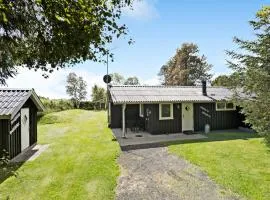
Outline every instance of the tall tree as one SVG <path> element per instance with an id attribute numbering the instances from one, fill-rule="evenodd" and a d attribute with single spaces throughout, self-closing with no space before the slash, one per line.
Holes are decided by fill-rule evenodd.
<path id="1" fill-rule="evenodd" d="M 117 73 L 114 73 L 110 74 L 110 75 L 112 79 L 112 84 L 115 85 L 123 85 L 125 81 L 125 79 L 121 74 Z"/>
<path id="2" fill-rule="evenodd" d="M 230 88 L 234 87 L 237 83 L 239 81 L 237 81 L 239 77 L 238 73 L 233 73 L 229 75 L 221 75 L 215 78 L 211 83 L 212 86 L 221 86 Z"/>
<path id="3" fill-rule="evenodd" d="M 14 77 L 17 73 L 16 67 L 15 69 L 12 59 L 11 61 L 11 59 L 10 54 L 9 56 L 8 52 L 4 52 L 0 50 L 0 85 L 6 85 L 6 79 L 10 77 Z"/>
<path id="4" fill-rule="evenodd" d="M 96 85 L 95 84 L 92 88 L 92 102 L 94 102 L 94 103 L 99 105 L 99 106 L 101 110 L 101 103 L 106 103 L 107 99 L 106 96 L 106 92 L 104 88 L 102 87 L 100 87 Z M 106 104 L 105 105 L 106 107 Z"/>
<path id="5" fill-rule="evenodd" d="M 86 88 L 87 90 L 87 85 L 86 81 L 84 81 L 82 77 L 78 77 L 78 97 L 79 101 L 81 101 L 85 99 L 86 99 L 87 92 Z"/>
<path id="6" fill-rule="evenodd" d="M 1 82 L 8 77 L 14 76 L 13 70 L 15 66 L 26 67 L 30 69 L 39 69 L 50 73 L 57 69 L 63 68 L 76 63 L 87 60 L 98 61 L 104 61 L 102 56 L 109 54 L 112 58 L 112 54 L 108 52 L 108 44 L 112 42 L 114 38 L 127 34 L 127 27 L 117 21 L 121 18 L 122 7 L 131 5 L 133 0 L 78 0 L 74 1 L 66 0 L 18 0 L 14 1 L 6 0 L 0 0 L 0 69 L 7 66 L 9 69 L 2 70 L 0 74 Z M 3 54 L 9 57 L 9 60 L 2 59 Z M 2 63 L 8 61 L 8 66 Z M 44 74 L 45 77 L 49 74 Z"/>
<path id="7" fill-rule="evenodd" d="M 134 77 L 129 77 L 125 80 L 124 85 L 140 85 L 139 80 L 136 76 L 132 76 Z"/>
<path id="8" fill-rule="evenodd" d="M 246 95 L 248 97 L 252 94 L 255 98 L 237 98 L 237 94 L 235 100 L 243 109 L 243 111 L 246 116 L 246 121 L 251 124 L 253 129 L 266 138 L 267 141 L 270 142 L 270 75 L 270 6 L 266 6 L 257 12 L 256 19 L 250 22 L 251 27 L 254 29 L 255 36 L 255 40 L 242 40 L 238 38 L 234 38 L 234 42 L 241 48 L 241 52 L 227 51 L 228 55 L 231 56 L 232 60 L 228 62 L 229 66 L 233 69 L 238 76 L 236 87 L 241 87 Z"/>
<path id="9" fill-rule="evenodd" d="M 87 93 L 86 89 L 87 85 L 85 81 L 84 81 L 82 77 L 78 77 L 75 73 L 69 73 L 69 75 L 67 77 L 67 81 L 66 90 L 67 94 L 71 97 L 73 102 L 77 109 L 78 107 L 79 109 L 80 102 L 86 98 Z"/>
<path id="10" fill-rule="evenodd" d="M 176 54 L 171 58 L 169 60 L 166 64 L 162 66 L 160 70 L 159 75 L 163 81 L 163 85 L 182 85 L 186 86 L 191 85 L 195 85 L 197 81 L 202 80 L 209 80 L 213 76 L 208 72 L 212 69 L 212 65 L 207 63 L 205 55 L 199 56 L 199 49 L 197 45 L 192 43 L 184 43 L 181 47 L 176 50 Z"/>

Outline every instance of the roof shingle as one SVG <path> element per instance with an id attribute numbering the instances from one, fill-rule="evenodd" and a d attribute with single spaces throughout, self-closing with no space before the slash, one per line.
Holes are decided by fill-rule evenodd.
<path id="1" fill-rule="evenodd" d="M 36 96 L 36 95 L 32 89 L 14 89 L 4 88 L 0 88 L 0 116 L 10 116 L 17 113 L 14 113 L 17 109 L 23 106 L 23 105 L 27 100 L 29 98 L 32 96 Z M 38 98 L 34 97 L 33 97 L 35 101 L 34 103 L 36 103 L 39 110 L 43 111 L 43 106 L 39 99 L 37 101 L 36 99 Z"/>
<path id="2" fill-rule="evenodd" d="M 218 100 L 225 100 L 230 98 L 233 93 L 229 89 L 220 87 L 207 87 L 207 96 L 202 95 L 202 88 L 199 86 L 111 86 L 109 89 L 113 103 L 119 104 L 124 103 L 142 103 L 175 102 L 212 102 Z"/>

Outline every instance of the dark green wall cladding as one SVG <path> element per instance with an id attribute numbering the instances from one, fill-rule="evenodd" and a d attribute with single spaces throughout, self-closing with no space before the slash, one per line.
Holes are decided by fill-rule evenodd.
<path id="1" fill-rule="evenodd" d="M 211 130 L 215 130 L 228 129 L 238 128 L 242 123 L 243 116 L 241 117 L 238 111 L 216 111 L 215 107 L 215 103 L 194 103 L 194 131 L 203 131 L 206 124 L 210 124 Z M 182 132 L 182 112 L 181 103 L 177 103 L 173 105 L 174 109 L 174 119 L 170 120 L 159 120 L 159 104 L 144 104 L 145 127 L 146 131 L 155 134 L 177 133 Z M 122 128 L 122 105 L 111 105 L 111 128 Z M 127 105 L 126 110 L 126 120 L 139 120 L 139 104 L 134 105 Z M 151 112 L 150 117 L 146 117 L 146 111 L 148 108 Z"/>
<path id="2" fill-rule="evenodd" d="M 120 128 L 122 127 L 121 123 L 122 119 L 122 105 L 113 105 L 112 103 L 111 108 L 111 122 L 110 127 L 113 128 Z"/>
<path id="3" fill-rule="evenodd" d="M 175 104 L 173 105 L 174 113 L 173 111 L 174 117 L 174 119 L 170 120 L 159 120 L 159 104 L 146 104 L 145 107 L 145 112 L 147 108 L 148 109 L 151 110 L 151 113 L 149 117 L 149 120 L 146 121 L 146 130 L 153 134 L 158 134 L 175 133 L 179 132 L 178 133 L 182 131 L 181 109 L 181 104 Z"/>
<path id="4" fill-rule="evenodd" d="M 215 104 L 216 103 L 194 103 L 194 127 L 195 131 L 203 131 L 205 126 L 205 124 L 210 124 L 211 131 L 212 130 L 230 129 L 237 128 L 241 123 L 241 119 L 240 121 L 239 115 L 237 111 L 216 111 Z"/>
<path id="5" fill-rule="evenodd" d="M 122 126 L 122 105 L 111 105 L 111 128 L 121 128 Z M 126 117 L 126 121 L 129 120 L 139 120 L 139 104 L 128 104 L 127 106 L 126 104 L 126 109 L 125 113 Z"/>
<path id="6" fill-rule="evenodd" d="M 4 119 L 0 119 L 0 155 L 2 155 L 4 148 L 7 152 L 8 150 L 8 134 L 7 134 L 9 131 L 9 120 Z"/>

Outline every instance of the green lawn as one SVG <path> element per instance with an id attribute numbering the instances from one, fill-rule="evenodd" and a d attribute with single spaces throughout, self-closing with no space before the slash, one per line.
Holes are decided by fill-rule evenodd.
<path id="1" fill-rule="evenodd" d="M 5 199 L 9 196 L 10 199 L 25 199 L 29 200 L 46 199 L 96 199 L 94 200 L 114 199 L 115 194 L 116 180 L 119 174 L 119 169 L 116 159 L 120 153 L 119 145 L 112 141 L 111 129 L 106 128 L 106 117 L 105 112 L 94 112 L 78 110 L 67 111 L 49 114 L 42 118 L 39 124 L 38 144 L 50 144 L 49 149 L 34 161 L 26 162 L 17 170 L 18 176 L 12 176 L 6 179 L 4 177 L 3 171 L 0 171 L 0 199 Z"/>
<path id="2" fill-rule="evenodd" d="M 270 152 L 268 147 L 264 143 L 262 138 L 257 138 L 256 134 L 244 133 L 237 133 L 226 132 L 222 133 L 213 133 L 209 134 L 209 138 L 201 141 L 191 141 L 187 143 L 179 144 L 173 144 L 168 147 L 170 152 L 182 157 L 199 166 L 208 173 L 208 175 L 221 185 L 249 199 L 266 200 L 270 200 Z"/>

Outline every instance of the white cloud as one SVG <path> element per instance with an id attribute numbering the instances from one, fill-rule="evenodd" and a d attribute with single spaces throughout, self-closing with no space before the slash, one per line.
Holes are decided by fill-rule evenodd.
<path id="1" fill-rule="evenodd" d="M 158 76 L 156 76 L 149 79 L 140 81 L 142 82 L 140 83 L 143 85 L 150 85 L 151 86 L 158 85 L 162 84 L 160 82 L 160 80 Z"/>
<path id="2" fill-rule="evenodd" d="M 78 76 L 82 76 L 85 81 L 87 82 L 87 86 L 88 98 L 89 99 L 91 95 L 91 89 L 94 84 L 105 87 L 102 77 L 102 75 L 92 73 L 85 70 L 82 70 L 78 68 L 73 68 L 63 69 L 59 71 L 55 71 L 54 73 L 50 74 L 50 77 L 46 79 L 42 76 L 42 72 L 40 71 L 35 72 L 35 71 L 23 68 L 19 70 L 19 74 L 14 78 L 7 81 L 8 87 L 13 88 L 34 88 L 37 94 L 41 96 L 52 98 L 69 98 L 65 91 L 66 79 L 67 75 L 71 72 L 75 72 Z"/>
<path id="3" fill-rule="evenodd" d="M 50 74 L 49 78 L 46 79 L 42 76 L 43 72 L 39 71 L 36 72 L 32 70 L 29 70 L 25 68 L 21 68 L 18 75 L 14 78 L 7 80 L 8 88 L 34 88 L 37 94 L 41 96 L 52 98 L 69 98 L 65 91 L 66 79 L 67 75 L 71 72 L 75 72 L 78 76 L 82 76 L 87 83 L 87 91 L 88 93 L 87 98 L 90 99 L 91 93 L 91 88 L 96 84 L 105 88 L 106 88 L 106 84 L 103 81 L 103 75 L 90 72 L 86 70 L 74 67 L 74 68 L 63 69 L 59 71 L 55 71 L 54 73 Z M 160 85 L 159 76 L 154 76 L 154 77 L 144 80 L 140 78 L 139 79 L 142 85 Z"/>
<path id="4" fill-rule="evenodd" d="M 123 8 L 123 15 L 131 18 L 147 20 L 155 18 L 159 16 L 158 13 L 158 12 L 155 6 L 156 2 L 156 0 L 135 0 L 133 3 L 132 7 L 127 7 Z"/>

